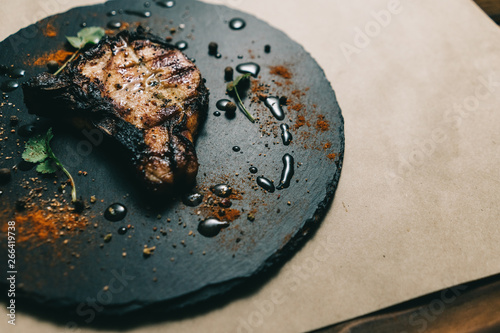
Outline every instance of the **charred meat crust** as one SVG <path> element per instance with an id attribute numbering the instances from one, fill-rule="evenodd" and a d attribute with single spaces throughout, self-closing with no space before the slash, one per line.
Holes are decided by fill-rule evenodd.
<path id="1" fill-rule="evenodd" d="M 197 68 L 183 53 L 158 37 L 147 33 L 123 31 L 114 37 L 105 36 L 98 45 L 87 49 L 61 73 L 57 76 L 47 73 L 43 73 L 31 79 L 23 85 L 24 99 L 30 113 L 55 119 L 84 119 L 86 123 L 101 130 L 121 147 L 147 189 L 161 193 L 170 191 L 182 184 L 186 185 L 193 182 L 199 169 L 194 143 L 198 128 L 206 117 L 209 93 Z"/>

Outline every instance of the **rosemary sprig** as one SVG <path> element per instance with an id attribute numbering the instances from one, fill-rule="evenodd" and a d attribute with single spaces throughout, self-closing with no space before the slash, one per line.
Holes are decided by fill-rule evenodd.
<path id="1" fill-rule="evenodd" d="M 248 80 L 250 78 L 251 74 L 247 73 L 237 77 L 234 81 L 228 83 L 227 86 L 227 92 L 230 93 L 234 92 L 235 95 L 237 99 L 238 103 L 239 106 L 242 111 L 251 122 L 254 123 L 255 121 L 254 117 L 250 114 L 243 104 L 238 91 L 238 87 L 242 81 Z"/>

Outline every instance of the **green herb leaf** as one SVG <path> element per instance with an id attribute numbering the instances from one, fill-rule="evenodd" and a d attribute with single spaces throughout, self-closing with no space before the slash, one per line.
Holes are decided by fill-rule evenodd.
<path id="1" fill-rule="evenodd" d="M 250 73 L 246 73 L 237 77 L 234 81 L 228 83 L 226 88 L 228 93 L 230 93 L 234 92 L 238 101 L 238 105 L 239 105 L 242 111 L 253 124 L 255 120 L 253 117 L 248 111 L 243 104 L 238 92 L 238 86 L 242 80 L 244 80 L 249 79 L 251 75 Z"/>
<path id="2" fill-rule="evenodd" d="M 44 174 L 49 174 L 54 173 L 58 170 L 57 166 L 52 159 L 47 159 L 41 163 L 37 166 L 36 171 L 41 173 Z"/>
<path id="3" fill-rule="evenodd" d="M 29 139 L 25 146 L 25 150 L 22 155 L 23 159 L 26 161 L 39 164 L 36 169 L 38 172 L 46 174 L 56 172 L 58 167 L 69 177 L 72 187 L 72 202 L 76 202 L 77 200 L 75 183 L 70 173 L 62 164 L 53 152 L 50 146 L 50 142 L 53 137 L 52 128 L 50 128 L 45 135 L 38 135 Z"/>
<path id="4" fill-rule="evenodd" d="M 78 37 L 66 36 L 66 38 L 68 41 L 74 48 L 79 49 L 84 46 L 83 41 L 82 39 Z"/>
<path id="5" fill-rule="evenodd" d="M 82 48 L 88 44 L 97 44 L 100 40 L 105 34 L 104 28 L 98 27 L 88 27 L 81 30 L 77 33 L 77 37 L 69 36 L 66 37 L 69 43 L 74 47 L 78 49 Z"/>
<path id="6" fill-rule="evenodd" d="M 105 34 L 105 30 L 103 28 L 93 26 L 95 27 L 88 27 L 81 30 L 77 35 L 79 37 L 83 39 L 86 43 L 87 44 L 97 44 Z"/>
<path id="7" fill-rule="evenodd" d="M 237 89 L 237 87 L 240 82 L 241 81 L 250 78 L 251 74 L 250 73 L 246 73 L 237 77 L 236 79 L 231 82 L 230 81 L 227 85 L 227 90 L 228 92 L 232 92 L 235 89 Z"/>
<path id="8" fill-rule="evenodd" d="M 54 75 L 58 75 L 67 65 L 69 63 L 75 59 L 78 54 L 80 50 L 88 44 L 97 44 L 100 40 L 105 34 L 104 29 L 99 27 L 89 27 L 81 30 L 77 33 L 77 37 L 70 36 L 66 36 L 68 41 L 74 48 L 78 49 L 54 74 Z"/>
<path id="9" fill-rule="evenodd" d="M 49 156 L 47 148 L 48 143 L 52 138 L 52 133 L 50 128 L 49 130 L 45 135 L 41 134 L 35 136 L 29 139 L 25 146 L 25 150 L 22 155 L 22 157 L 25 161 L 33 163 L 38 163 L 42 162 L 48 158 Z"/>
<path id="10" fill-rule="evenodd" d="M 52 128 L 49 128 L 45 136 L 45 138 L 48 149 L 50 149 L 50 148 L 49 144 L 53 137 L 53 135 Z"/>

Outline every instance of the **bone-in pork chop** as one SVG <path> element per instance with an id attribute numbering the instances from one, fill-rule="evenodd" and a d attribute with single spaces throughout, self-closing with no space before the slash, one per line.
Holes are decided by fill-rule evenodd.
<path id="1" fill-rule="evenodd" d="M 71 63 L 58 75 L 43 73 L 33 78 L 23 85 L 25 103 L 31 113 L 58 119 L 85 119 L 86 123 L 98 128 L 122 146 L 132 164 L 148 189 L 158 192 L 170 191 L 175 186 L 192 183 L 197 175 L 198 163 L 194 145 L 194 141 L 199 126 L 206 114 L 208 103 L 208 91 L 198 68 L 179 50 L 157 37 L 148 34 L 123 31 L 114 37 L 106 37 L 98 44 L 85 51 Z"/>

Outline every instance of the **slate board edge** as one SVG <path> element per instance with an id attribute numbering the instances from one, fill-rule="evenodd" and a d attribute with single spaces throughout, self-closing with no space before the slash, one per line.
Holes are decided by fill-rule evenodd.
<path id="1" fill-rule="evenodd" d="M 287 259 L 291 258 L 299 248 L 305 244 L 308 239 L 312 237 L 318 229 L 330 206 L 334 199 L 335 192 L 339 181 L 342 168 L 345 147 L 344 120 L 340 111 L 338 116 L 340 121 L 335 128 L 339 133 L 341 140 L 341 149 L 338 153 L 338 159 L 335 163 L 337 169 L 333 179 L 327 183 L 325 199 L 319 204 L 312 217 L 306 220 L 304 224 L 283 248 L 267 259 L 252 275 L 229 280 L 216 284 L 210 285 L 186 295 L 171 300 L 156 302 L 130 302 L 105 308 L 99 315 L 112 315 L 123 314 L 140 309 L 151 310 L 151 306 L 155 304 L 155 310 L 163 313 L 190 307 L 195 304 L 226 294 L 230 291 L 234 290 L 255 277 L 264 277 L 273 270 L 278 270 L 283 266 Z M 43 296 L 33 293 L 28 294 L 19 294 L 20 298 L 32 301 L 55 308 L 62 308 L 75 307 L 76 303 L 62 299 L 53 300 L 48 302 Z M 21 29 L 4 39 L 0 44 L 5 43 L 14 36 L 28 30 L 33 26 L 39 26 L 44 22 L 49 21 L 52 17 L 62 15 L 85 8 L 104 8 L 108 3 L 120 2 L 116 0 L 110 0 L 105 3 L 87 6 L 74 7 L 66 11 L 49 16 L 27 27 Z M 315 64 L 326 79 L 334 94 L 335 100 L 335 107 L 340 110 L 336 96 L 330 82 L 322 69 L 315 60 Z M 300 44 L 278 29 L 271 27 L 278 31 L 302 48 L 305 54 L 314 59 L 311 54 Z M 201 2 L 206 6 L 226 7 L 222 5 L 215 5 Z M 268 25 L 268 23 L 254 16 L 256 20 Z M 214 296 L 213 290 L 219 289 L 218 295 Z M 230 8 L 232 11 L 243 12 Z M 6 285 L 2 280 L 1 285 Z M 250 16 L 250 13 L 243 13 Z"/>

